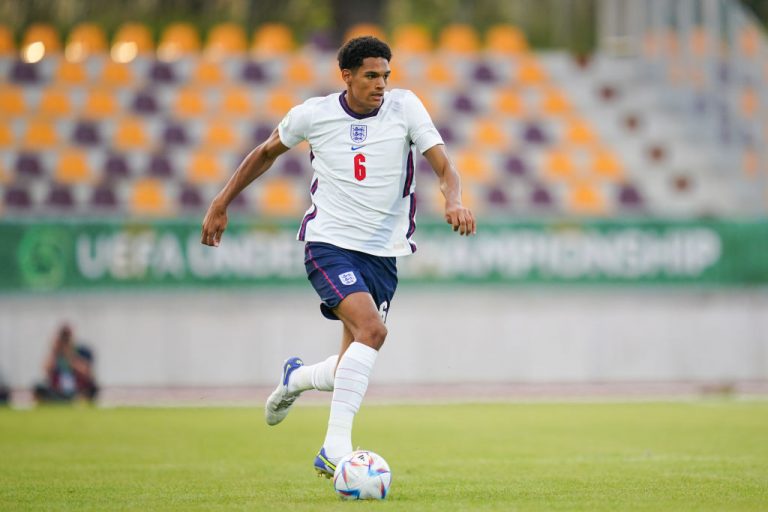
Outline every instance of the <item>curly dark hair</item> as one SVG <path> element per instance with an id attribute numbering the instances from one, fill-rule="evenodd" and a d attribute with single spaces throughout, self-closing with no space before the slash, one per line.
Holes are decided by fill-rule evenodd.
<path id="1" fill-rule="evenodd" d="M 390 61 L 392 56 L 391 49 L 386 43 L 372 36 L 362 36 L 350 40 L 340 48 L 337 56 L 340 69 L 347 69 L 354 70 L 358 68 L 362 65 L 364 59 L 370 57 L 378 58 L 380 57 Z"/>

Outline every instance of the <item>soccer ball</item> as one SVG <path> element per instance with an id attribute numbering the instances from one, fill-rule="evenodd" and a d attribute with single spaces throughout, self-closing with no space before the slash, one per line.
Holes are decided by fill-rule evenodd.
<path id="1" fill-rule="evenodd" d="M 333 480 L 335 490 L 340 497 L 347 500 L 384 499 L 388 492 L 391 481 L 391 472 L 389 466 L 383 457 L 371 451 L 359 450 L 353 452 L 346 456 L 337 464 Z"/>

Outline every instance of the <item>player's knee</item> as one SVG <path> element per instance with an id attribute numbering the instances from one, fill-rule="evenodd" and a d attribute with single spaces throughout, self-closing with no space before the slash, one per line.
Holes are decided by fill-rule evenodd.
<path id="1" fill-rule="evenodd" d="M 361 331 L 357 337 L 358 340 L 368 345 L 377 350 L 379 350 L 384 343 L 388 332 L 386 327 L 383 322 L 379 321 L 377 322 L 372 322 L 361 329 Z"/>

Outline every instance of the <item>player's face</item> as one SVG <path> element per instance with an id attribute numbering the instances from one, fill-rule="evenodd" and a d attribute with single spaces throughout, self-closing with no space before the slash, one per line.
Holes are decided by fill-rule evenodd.
<path id="1" fill-rule="evenodd" d="M 352 110 L 361 114 L 367 114 L 381 106 L 390 71 L 389 63 L 385 58 L 377 57 L 369 57 L 364 59 L 362 65 L 355 70 L 342 70 L 342 76 L 347 86 L 347 103 Z"/>

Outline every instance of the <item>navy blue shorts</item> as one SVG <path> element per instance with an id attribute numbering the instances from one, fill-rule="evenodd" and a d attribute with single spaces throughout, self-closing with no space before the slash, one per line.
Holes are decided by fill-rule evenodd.
<path id="1" fill-rule="evenodd" d="M 339 248 L 331 244 L 316 242 L 308 242 L 305 247 L 305 266 L 308 278 L 322 300 L 320 308 L 322 313 L 326 318 L 339 320 L 332 310 L 348 295 L 355 292 L 366 292 L 371 294 L 384 322 L 397 286 L 396 257 L 379 257 L 356 251 Z"/>

